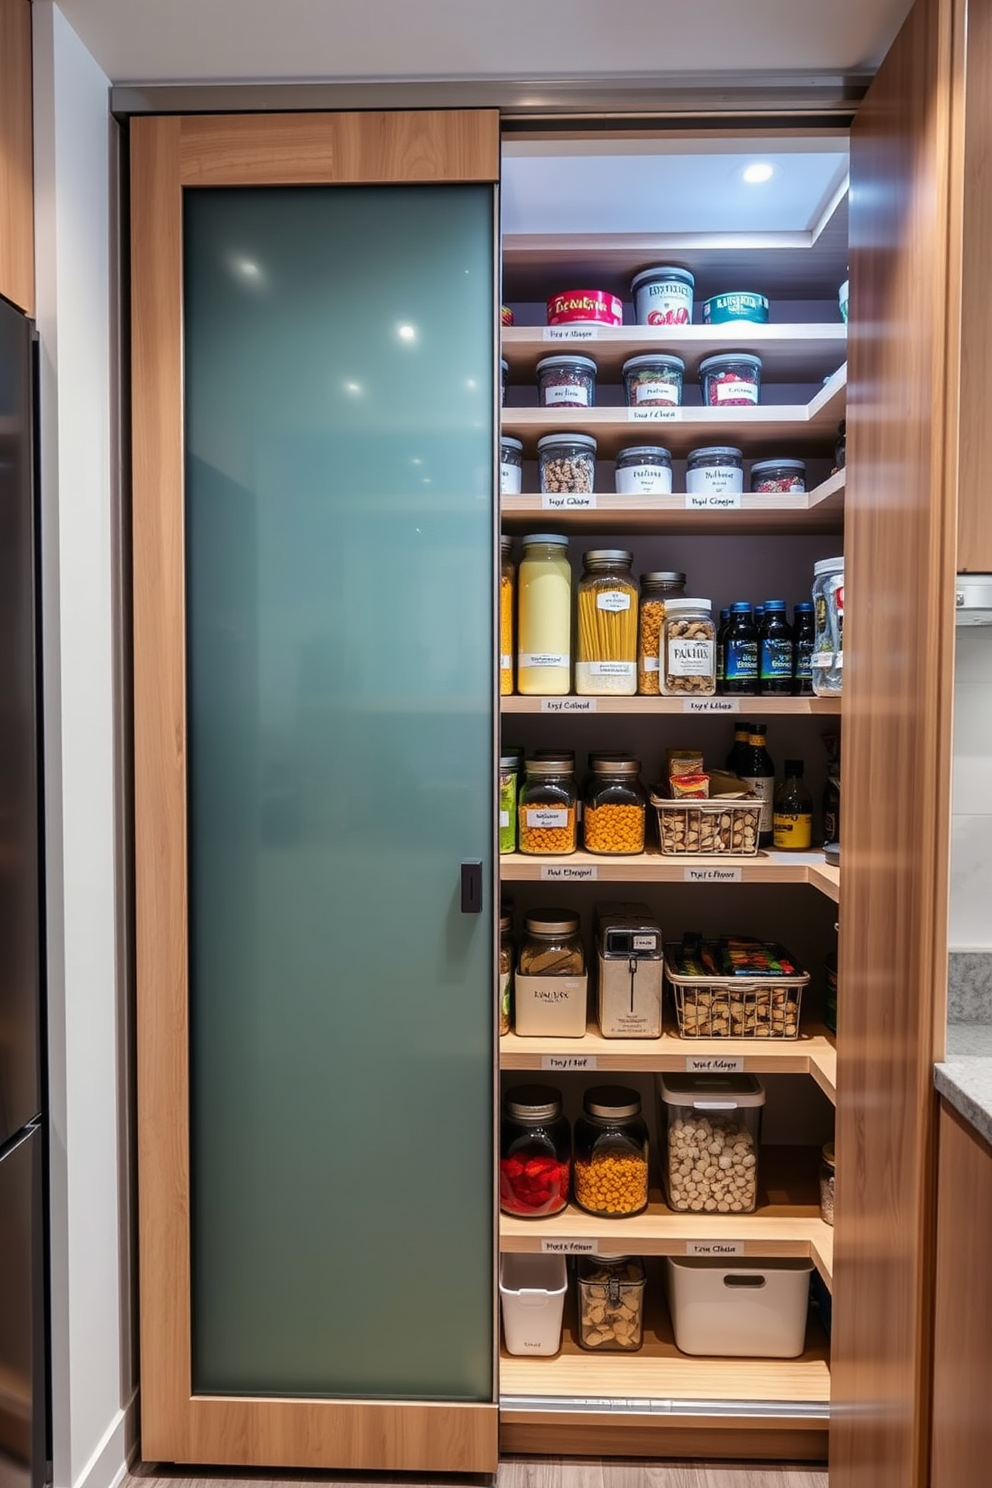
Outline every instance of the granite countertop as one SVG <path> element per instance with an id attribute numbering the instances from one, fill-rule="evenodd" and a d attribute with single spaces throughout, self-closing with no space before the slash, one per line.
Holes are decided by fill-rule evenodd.
<path id="1" fill-rule="evenodd" d="M 948 1007 L 952 1017 L 962 1020 L 947 1023 L 946 1061 L 935 1065 L 934 1080 L 937 1091 L 992 1146 L 992 955 L 985 953 L 951 953 Z"/>

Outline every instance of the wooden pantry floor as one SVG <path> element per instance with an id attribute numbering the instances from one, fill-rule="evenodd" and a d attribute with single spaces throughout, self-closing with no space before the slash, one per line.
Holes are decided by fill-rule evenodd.
<path id="1" fill-rule="evenodd" d="M 803 1466 L 688 1462 L 626 1459 L 618 1463 L 586 1458 L 576 1459 L 507 1457 L 500 1464 L 495 1488 L 828 1488 L 828 1471 Z M 417 1475 L 337 1474 L 301 1477 L 258 1472 L 231 1476 L 220 1470 L 202 1470 L 194 1476 L 188 1470 L 155 1464 L 139 1464 L 124 1480 L 122 1488 L 430 1488 L 434 1484 L 455 1488 L 460 1481 L 477 1488 L 489 1481 L 480 1475 L 462 1480 L 447 1476 L 434 1479 Z"/>

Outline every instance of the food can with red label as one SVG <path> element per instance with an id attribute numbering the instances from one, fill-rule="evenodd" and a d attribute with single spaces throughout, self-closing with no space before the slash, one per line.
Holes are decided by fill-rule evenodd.
<path id="1" fill-rule="evenodd" d="M 695 276 L 689 271 L 675 266 L 659 266 L 641 271 L 633 278 L 631 286 L 634 301 L 637 325 L 663 326 L 691 325 Z"/>
<path id="2" fill-rule="evenodd" d="M 577 289 L 562 292 L 551 297 L 547 303 L 547 320 L 549 326 L 576 324 L 595 324 L 607 326 L 622 326 L 623 314 L 622 302 L 616 295 L 593 289 Z"/>

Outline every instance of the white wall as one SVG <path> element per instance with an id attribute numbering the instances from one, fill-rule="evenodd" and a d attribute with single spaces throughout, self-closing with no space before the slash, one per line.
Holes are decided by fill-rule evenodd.
<path id="1" fill-rule="evenodd" d="M 128 1299 L 126 1120 L 120 1120 L 127 1069 L 119 903 L 115 613 L 117 567 L 115 422 L 114 131 L 108 112 L 108 81 L 51 0 L 34 0 L 37 295 L 41 374 L 42 564 L 50 1074 L 54 1488 L 108 1488 L 123 1473 L 133 1391 Z"/>
<path id="2" fill-rule="evenodd" d="M 992 627 L 958 628 L 956 650 L 949 943 L 951 950 L 992 949 Z"/>

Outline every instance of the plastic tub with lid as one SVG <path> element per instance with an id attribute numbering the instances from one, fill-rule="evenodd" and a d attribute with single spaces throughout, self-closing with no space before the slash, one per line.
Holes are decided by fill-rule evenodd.
<path id="1" fill-rule="evenodd" d="M 764 1089 L 753 1074 L 664 1074 L 656 1076 L 659 1101 L 659 1132 L 664 1134 L 665 1151 L 661 1168 L 669 1207 L 683 1213 L 741 1214 L 753 1212 L 757 1205 L 761 1114 L 765 1099 Z"/>

